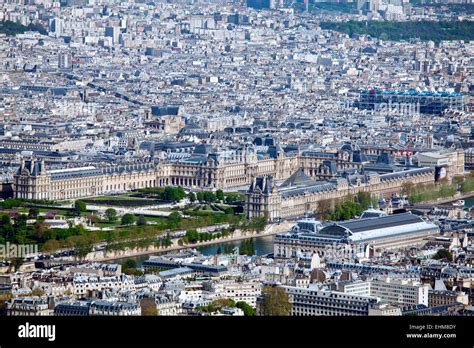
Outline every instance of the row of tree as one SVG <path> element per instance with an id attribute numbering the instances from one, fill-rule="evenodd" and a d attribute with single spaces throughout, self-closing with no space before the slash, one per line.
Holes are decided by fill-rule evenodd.
<path id="1" fill-rule="evenodd" d="M 455 195 L 457 191 L 455 183 L 451 184 L 446 183 L 442 183 L 441 185 L 430 184 L 424 185 L 415 185 L 411 182 L 406 182 L 402 184 L 402 194 L 407 195 L 410 203 L 416 203 L 436 200 L 440 198 L 446 198 L 451 197 Z"/>
<path id="2" fill-rule="evenodd" d="M 151 197 L 165 201 L 177 202 L 181 200 L 187 196 L 183 188 L 179 186 L 177 187 L 168 186 L 164 188 L 147 188 L 139 189 L 139 193 L 140 192 L 147 195 L 145 196 Z"/>
<path id="3" fill-rule="evenodd" d="M 8 21 L 4 21 L 0 22 L 0 33 L 5 34 L 8 36 L 14 36 L 17 34 L 22 34 L 27 31 L 36 31 L 43 35 L 47 35 L 48 34 L 44 27 L 43 27 L 39 24 L 37 24 L 31 23 L 27 26 L 22 25 L 22 24 L 7 20 Z"/>
<path id="4" fill-rule="evenodd" d="M 186 231 L 186 232 L 185 236 L 178 241 L 178 245 L 194 244 L 198 242 L 218 239 L 222 237 L 226 237 L 230 235 L 230 231 L 226 230 L 221 231 L 223 232 L 214 233 L 210 233 L 206 232 L 200 233 L 196 231 L 198 230 L 193 229 Z"/>
<path id="5" fill-rule="evenodd" d="M 469 175 L 469 176 L 466 177 L 460 185 L 460 190 L 463 194 L 474 191 L 474 171 L 471 171 Z"/>
<path id="6" fill-rule="evenodd" d="M 183 188 L 179 186 L 175 187 L 168 186 L 164 188 L 144 188 L 139 190 L 139 192 L 147 196 L 166 201 L 170 201 L 177 202 L 187 197 L 191 203 L 197 202 L 201 202 L 212 203 L 218 201 L 228 203 L 238 202 L 243 201 L 243 196 L 237 193 L 225 193 L 220 189 L 215 192 L 209 191 L 202 191 L 195 193 L 190 191 L 187 196 Z"/>
<path id="7" fill-rule="evenodd" d="M 196 201 L 202 202 L 211 203 L 218 201 L 228 203 L 243 202 L 244 198 L 241 194 L 235 193 L 225 193 L 220 189 L 215 192 L 209 191 L 204 191 L 195 193 L 191 192 L 187 195 L 192 203 Z"/>
<path id="8" fill-rule="evenodd" d="M 356 196 L 348 196 L 343 199 L 338 200 L 330 199 L 322 200 L 318 202 L 317 212 L 319 217 L 324 220 L 332 220 L 337 221 L 348 220 L 360 215 L 363 211 L 368 209 L 370 206 L 377 207 L 378 203 L 376 199 L 372 197 L 369 192 L 358 192 Z"/>
<path id="9" fill-rule="evenodd" d="M 48 200 L 30 200 L 15 198 L 8 198 L 1 202 L 0 203 L 0 208 L 6 209 L 10 209 L 20 207 L 36 204 L 49 205 L 57 205 L 57 202 Z"/>
<path id="10" fill-rule="evenodd" d="M 267 225 L 268 221 L 267 217 L 263 216 L 264 217 L 255 217 L 248 220 L 243 221 L 239 226 L 242 230 L 247 231 L 253 231 L 260 232 L 264 231 L 264 230 Z"/>

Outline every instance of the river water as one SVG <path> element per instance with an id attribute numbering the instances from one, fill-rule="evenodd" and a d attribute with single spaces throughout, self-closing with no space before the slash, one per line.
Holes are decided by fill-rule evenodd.
<path id="1" fill-rule="evenodd" d="M 254 238 L 254 243 L 256 255 L 263 255 L 273 253 L 273 247 L 274 235 L 266 236 L 262 237 Z M 197 248 L 202 254 L 207 256 L 216 254 L 220 246 L 222 251 L 226 244 L 233 246 L 231 247 L 239 246 L 242 241 L 235 241 L 226 243 L 210 245 L 204 246 Z"/>
<path id="2" fill-rule="evenodd" d="M 254 238 L 254 243 L 256 255 L 263 255 L 273 253 L 273 245 L 274 235 Z M 239 246 L 242 240 L 238 240 L 240 241 L 236 241 L 198 247 L 196 249 L 200 251 L 202 254 L 207 256 L 216 254 L 220 246 L 222 252 L 225 245 L 231 245 L 232 247 Z M 122 263 L 129 259 L 135 260 L 137 264 L 137 267 L 140 267 L 144 261 L 148 260 L 150 256 L 154 256 L 166 253 L 166 251 L 153 254 L 141 255 L 124 258 L 123 259 L 106 261 L 106 263 Z"/>

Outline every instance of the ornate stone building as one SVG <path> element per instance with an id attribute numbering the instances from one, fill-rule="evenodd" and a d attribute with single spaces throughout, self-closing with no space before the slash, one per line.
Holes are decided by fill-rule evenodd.
<path id="1" fill-rule="evenodd" d="M 246 213 L 248 218 L 265 216 L 271 221 L 277 221 L 281 219 L 289 219 L 301 217 L 318 210 L 318 201 L 329 199 L 337 199 L 363 192 L 368 192 L 382 196 L 388 196 L 401 191 L 403 183 L 410 182 L 415 185 L 421 185 L 434 183 L 434 170 L 430 168 L 417 168 L 409 170 L 380 175 L 376 173 L 348 175 L 324 182 L 317 182 L 304 173 L 303 169 L 298 170 L 280 186 L 276 186 L 274 180 L 271 176 L 256 177 L 251 184 L 246 194 Z"/>
<path id="2" fill-rule="evenodd" d="M 14 177 L 14 196 L 18 198 L 31 199 L 43 199 L 58 200 L 100 195 L 116 192 L 151 187 L 180 186 L 193 190 L 239 189 L 248 186 L 254 177 L 264 175 L 271 175 L 279 179 L 283 180 L 299 166 L 299 158 L 295 156 L 285 156 L 282 151 L 276 158 L 268 158 L 258 159 L 255 154 L 247 153 L 238 161 L 221 161 L 210 154 L 202 154 L 202 156 L 195 156 L 178 161 L 170 161 L 164 160 L 157 163 L 147 163 L 107 166 L 98 165 L 54 170 L 47 170 L 44 161 L 32 160 L 23 161 L 18 171 Z"/>
<path id="3" fill-rule="evenodd" d="M 14 177 L 14 198 L 31 199 L 61 200 L 100 195 L 117 191 L 124 191 L 148 187 L 155 187 L 157 178 L 154 164 L 150 163 L 127 165 L 108 167 L 99 167 L 91 166 L 53 170 L 47 170 L 44 161 L 38 161 L 34 160 L 23 161 L 18 171 Z"/>
<path id="4" fill-rule="evenodd" d="M 262 205 L 279 205 L 278 200 L 284 200 L 287 205 L 283 214 L 274 209 L 270 209 L 275 218 L 286 215 L 304 215 L 304 211 L 311 210 L 318 200 L 326 198 L 335 198 L 363 190 L 382 193 L 396 192 L 403 181 L 389 164 L 382 168 L 377 163 L 374 168 L 390 172 L 386 174 L 356 175 L 370 165 L 374 166 L 359 148 L 345 145 L 341 148 L 326 152 L 314 151 L 285 151 L 279 146 L 270 146 L 266 152 L 257 151 L 253 148 L 245 148 L 237 152 L 216 151 L 203 144 L 198 150 L 177 159 L 164 158 L 157 162 L 114 165 L 100 164 L 74 168 L 47 170 L 44 161 L 32 160 L 23 161 L 14 178 L 13 187 L 14 197 L 28 199 L 43 199 L 58 200 L 101 195 L 151 187 L 180 186 L 190 190 L 233 190 L 246 189 L 252 184 L 253 190 L 270 190 L 266 183 L 270 181 L 271 190 L 287 179 L 299 169 L 306 177 L 329 182 L 312 184 L 311 193 L 303 193 L 307 197 L 306 206 L 300 204 L 301 196 L 293 194 L 295 183 L 291 180 L 280 186 L 281 195 L 274 198 L 264 198 L 256 191 L 249 195 L 252 205 L 263 207 Z M 425 173 L 424 176 L 414 176 L 411 181 L 415 184 L 419 182 L 429 182 L 433 178 Z M 340 179 L 344 175 L 349 179 Z"/>

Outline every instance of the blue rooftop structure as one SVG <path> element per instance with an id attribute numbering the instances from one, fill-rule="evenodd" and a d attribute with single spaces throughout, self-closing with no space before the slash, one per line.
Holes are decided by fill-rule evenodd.
<path id="1" fill-rule="evenodd" d="M 373 110 L 378 108 L 390 106 L 397 107 L 401 110 L 406 110 L 408 112 L 416 111 L 420 113 L 433 114 L 440 114 L 447 109 L 464 110 L 464 95 L 452 92 L 438 92 L 426 91 L 408 90 L 402 91 L 389 89 L 385 90 L 375 88 L 367 90 L 360 90 L 360 98 L 354 104 L 354 106 L 363 109 Z"/>

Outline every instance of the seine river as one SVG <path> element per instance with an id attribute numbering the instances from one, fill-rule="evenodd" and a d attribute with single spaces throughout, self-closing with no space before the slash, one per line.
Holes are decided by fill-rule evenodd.
<path id="1" fill-rule="evenodd" d="M 258 255 L 263 255 L 273 253 L 273 243 L 275 235 L 269 236 L 254 238 L 254 243 L 257 256 Z M 226 244 L 232 245 L 232 247 L 239 246 L 242 241 L 233 241 L 235 242 L 222 243 L 200 247 L 196 248 L 202 253 L 207 256 L 216 254 L 220 246 L 222 251 Z M 142 256 L 131 257 L 131 259 L 135 259 L 137 261 L 137 265 L 141 266 L 142 263 L 148 259 L 150 255 L 140 255 Z M 468 208 L 474 206 L 474 197 L 470 197 L 465 199 L 465 207 Z M 125 260 L 123 259 L 118 262 L 122 262 Z M 117 262 L 115 261 L 109 261 L 112 262 Z"/>
<path id="2" fill-rule="evenodd" d="M 263 255 L 273 253 L 273 247 L 274 235 L 269 236 L 254 238 L 254 243 L 255 247 L 256 255 Z M 239 246 L 242 241 L 235 241 L 231 242 L 218 244 L 204 246 L 197 248 L 203 255 L 212 255 L 216 254 L 220 246 L 222 251 L 225 244 L 232 245 L 232 247 Z"/>
<path id="3" fill-rule="evenodd" d="M 274 235 L 254 238 L 254 243 L 255 247 L 256 255 L 263 255 L 273 253 L 273 245 Z M 222 251 L 225 245 L 231 245 L 232 247 L 239 246 L 242 240 L 238 241 L 230 242 L 212 245 L 202 246 L 195 249 L 199 250 L 203 255 L 215 255 L 220 246 Z M 148 260 L 150 256 L 159 255 L 164 253 L 162 251 L 161 253 L 142 255 L 115 260 L 106 261 L 106 263 L 122 263 L 128 259 L 132 259 L 136 261 L 138 267 L 140 267 L 144 261 Z"/>

